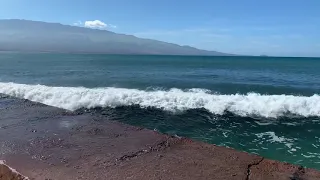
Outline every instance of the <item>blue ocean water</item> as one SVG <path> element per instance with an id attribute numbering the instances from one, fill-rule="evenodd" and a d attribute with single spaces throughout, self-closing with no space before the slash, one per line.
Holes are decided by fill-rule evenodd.
<path id="1" fill-rule="evenodd" d="M 261 155 L 269 158 L 302 165 L 308 167 L 320 169 L 320 80 L 320 58 L 243 57 L 157 56 L 78 54 L 19 53 L 0 53 L 0 93 L 30 100 L 74 111 L 82 111 L 87 108 L 91 112 L 101 113 L 111 119 L 135 125 L 142 126 L 162 132 L 186 137 Z"/>

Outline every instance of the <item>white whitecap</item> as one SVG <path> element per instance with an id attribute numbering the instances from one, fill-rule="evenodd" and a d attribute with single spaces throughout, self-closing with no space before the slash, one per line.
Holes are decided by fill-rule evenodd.
<path id="1" fill-rule="evenodd" d="M 53 87 L 41 85 L 30 85 L 11 83 L 0 83 L 0 93 L 37 102 L 70 110 L 75 110 L 81 108 L 108 107 L 112 107 L 132 105 L 139 105 L 142 107 L 151 107 L 158 108 L 169 111 L 182 111 L 192 109 L 203 108 L 214 114 L 222 115 L 227 111 L 240 116 L 257 116 L 269 118 L 276 118 L 288 114 L 293 114 L 305 117 L 316 116 L 320 117 L 320 96 L 316 94 L 310 97 L 304 96 L 282 95 L 263 95 L 256 93 L 223 95 L 210 93 L 208 90 L 194 89 L 189 90 L 173 89 L 166 91 L 162 90 L 146 91 L 134 89 L 116 88 L 112 87 L 98 88 L 70 87 Z"/>

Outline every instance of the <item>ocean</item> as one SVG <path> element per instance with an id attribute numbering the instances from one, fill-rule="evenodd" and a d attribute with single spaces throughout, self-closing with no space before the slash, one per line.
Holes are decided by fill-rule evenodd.
<path id="1" fill-rule="evenodd" d="M 75 54 L 25 53 L 0 53 L 0 94 L 0 98 L 4 98 L 8 95 L 66 109 L 83 113 L 98 113 L 112 120 L 156 130 L 160 132 L 189 138 L 256 154 L 272 159 L 301 165 L 312 168 L 320 169 L 320 58 L 248 57 L 163 56 Z"/>

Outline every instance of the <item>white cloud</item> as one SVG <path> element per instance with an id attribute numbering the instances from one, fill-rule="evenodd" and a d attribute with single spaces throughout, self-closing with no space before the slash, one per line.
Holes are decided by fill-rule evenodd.
<path id="1" fill-rule="evenodd" d="M 75 26 L 81 26 L 82 24 L 82 22 L 80 21 L 78 21 L 72 24 Z"/>
<path id="2" fill-rule="evenodd" d="M 107 28 L 107 24 L 99 20 L 94 20 L 92 21 L 85 21 L 84 26 L 88 28 L 100 29 L 104 29 Z"/>
<path id="3" fill-rule="evenodd" d="M 95 29 L 101 29 L 114 28 L 112 29 L 117 28 L 117 26 L 112 24 L 108 24 L 102 21 L 98 20 L 93 20 L 91 21 L 85 21 L 84 23 L 84 27 Z M 80 25 L 82 25 L 81 23 Z"/>
<path id="4" fill-rule="evenodd" d="M 107 27 L 112 28 L 117 28 L 117 26 L 112 24 L 108 24 Z"/>

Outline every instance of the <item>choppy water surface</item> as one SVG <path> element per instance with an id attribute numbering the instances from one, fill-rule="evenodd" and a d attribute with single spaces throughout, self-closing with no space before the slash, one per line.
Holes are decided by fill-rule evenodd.
<path id="1" fill-rule="evenodd" d="M 283 58 L 261 57 L 224 57 L 168 56 L 122 56 L 98 55 L 44 54 L 0 53 L 0 93 L 30 100 L 74 111 L 85 111 L 100 113 L 114 120 L 145 127 L 167 133 L 191 138 L 254 153 L 270 158 L 320 169 L 320 98 L 319 94 L 320 84 L 320 59 L 314 58 Z"/>

